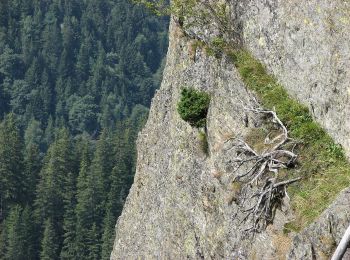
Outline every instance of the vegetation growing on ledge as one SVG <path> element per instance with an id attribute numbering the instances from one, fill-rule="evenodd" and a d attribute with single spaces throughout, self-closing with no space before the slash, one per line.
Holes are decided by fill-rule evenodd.
<path id="1" fill-rule="evenodd" d="M 318 123 L 313 120 L 308 108 L 289 96 L 283 86 L 278 83 L 276 78 L 268 74 L 264 66 L 251 55 L 248 51 L 236 48 L 227 43 L 224 39 L 219 37 L 213 39 L 210 44 L 203 43 L 204 49 L 207 55 L 221 58 L 223 54 L 227 55 L 235 65 L 243 80 L 247 87 L 257 95 L 261 103 L 264 108 L 274 110 L 290 132 L 290 137 L 301 142 L 298 148 L 298 164 L 296 168 L 287 170 L 286 174 L 295 177 L 303 177 L 302 181 L 292 185 L 288 188 L 291 199 L 292 206 L 295 211 L 296 219 L 293 223 L 289 223 L 286 231 L 291 230 L 299 230 L 319 216 L 331 203 L 340 192 L 350 185 L 350 164 L 346 158 L 342 147 L 334 141 L 322 127 Z"/>
<path id="2" fill-rule="evenodd" d="M 199 128 L 206 126 L 206 119 L 210 101 L 210 96 L 206 92 L 198 91 L 194 89 L 188 88 L 183 88 L 181 93 L 181 97 L 177 109 L 179 114 L 181 118 L 187 122 L 192 126 Z"/>
<path id="3" fill-rule="evenodd" d="M 336 144 L 333 140 L 320 125 L 313 120 L 309 112 L 308 108 L 291 98 L 283 87 L 277 83 L 276 79 L 267 73 L 263 65 L 253 58 L 249 52 L 241 50 L 229 50 L 224 48 L 225 53 L 230 57 L 235 64 L 246 86 L 257 94 L 263 106 L 268 109 L 274 109 L 280 118 L 289 129 L 291 137 L 301 141 L 301 145 L 298 146 L 299 162 L 298 167 L 288 171 L 288 175 L 304 177 L 302 181 L 289 187 L 289 193 L 291 196 L 291 201 L 297 217 L 294 223 L 290 223 L 289 228 L 294 229 L 298 229 L 311 222 L 333 201 L 340 191 L 350 185 L 350 164 L 346 159 L 343 150 L 340 145 Z"/>

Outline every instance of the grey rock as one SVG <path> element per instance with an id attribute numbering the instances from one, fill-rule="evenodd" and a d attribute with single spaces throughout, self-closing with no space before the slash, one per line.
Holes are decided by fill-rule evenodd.
<path id="1" fill-rule="evenodd" d="M 241 0 L 239 7 L 235 6 L 235 12 L 241 13 L 239 19 L 242 26 L 244 44 L 256 57 L 260 59 L 288 91 L 294 97 L 309 107 L 314 117 L 330 134 L 334 139 L 344 147 L 349 157 L 350 154 L 350 89 L 349 85 L 350 79 L 350 1 L 338 0 L 331 1 L 325 0 L 294 1 L 278 0 L 254 1 Z"/>
<path id="2" fill-rule="evenodd" d="M 350 189 L 345 189 L 334 202 L 320 217 L 315 223 L 313 223 L 299 234 L 294 237 L 291 249 L 288 255 L 288 259 L 329 259 L 329 257 L 333 252 L 336 246 L 340 241 L 342 237 L 350 222 Z M 347 259 L 345 255 L 344 260 Z"/>

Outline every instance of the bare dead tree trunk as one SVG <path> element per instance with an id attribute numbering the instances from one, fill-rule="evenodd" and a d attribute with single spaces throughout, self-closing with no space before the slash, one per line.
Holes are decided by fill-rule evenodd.
<path id="1" fill-rule="evenodd" d="M 332 260 L 341 260 L 343 257 L 349 245 L 350 241 L 350 224 L 346 231 L 337 248 L 331 259 Z"/>

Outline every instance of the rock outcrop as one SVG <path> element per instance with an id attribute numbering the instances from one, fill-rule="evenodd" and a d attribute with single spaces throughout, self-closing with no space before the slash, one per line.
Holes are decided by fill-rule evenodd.
<path id="1" fill-rule="evenodd" d="M 338 142 L 342 144 L 348 155 L 350 154 L 350 59 L 350 1 L 346 0 L 336 0 L 332 1 L 324 0 L 297 1 L 271 0 L 261 1 L 247 0 L 240 0 L 238 18 L 241 24 L 245 46 L 258 58 L 262 61 L 287 89 L 289 93 L 308 106 L 317 120 L 332 136 Z"/>
<path id="2" fill-rule="evenodd" d="M 194 48 L 194 41 L 189 35 L 201 38 L 216 37 L 217 31 L 206 28 L 194 28 L 185 31 L 173 20 L 170 27 L 170 43 L 162 86 L 153 99 L 148 122 L 138 138 L 138 161 L 134 183 L 116 227 L 116 238 L 111 259 L 316 259 L 328 259 L 350 221 L 350 190 L 343 191 L 330 207 L 313 223 L 299 233 L 283 235 L 284 225 L 294 217 L 286 199 L 284 208 L 277 211 L 274 223 L 263 232 L 252 237 L 245 231 L 250 225 L 242 208 L 236 201 L 240 188 L 233 185 L 232 160 L 238 152 L 230 141 L 233 137 L 246 139 L 252 129 L 262 127 L 262 119 L 244 110 L 242 104 L 249 105 L 254 103 L 254 95 L 246 88 L 233 64 L 224 57 L 218 59 L 205 53 L 204 48 Z M 256 57 L 262 61 L 287 89 L 290 94 L 310 107 L 316 120 L 325 127 L 337 142 L 341 143 L 349 154 L 350 150 L 350 105 L 349 101 L 350 63 L 350 15 L 350 2 L 346 0 L 326 1 L 285 1 L 281 0 L 251 1 L 241 0 L 231 4 L 231 22 L 237 24 L 240 29 L 240 40 Z M 181 119 L 176 109 L 182 87 L 191 87 L 208 92 L 212 96 L 207 121 L 207 130 L 209 150 L 208 155 L 202 150 L 197 130 Z M 235 175 L 248 170 L 249 165 L 241 168 Z"/>

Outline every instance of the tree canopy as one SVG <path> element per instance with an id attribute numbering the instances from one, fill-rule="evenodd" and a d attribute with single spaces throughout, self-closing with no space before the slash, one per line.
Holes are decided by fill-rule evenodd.
<path id="1" fill-rule="evenodd" d="M 149 106 L 154 93 L 160 84 L 167 44 L 168 17 L 156 17 L 143 7 L 125 0 L 118 1 L 98 0 L 38 0 L 34 1 L 14 0 L 2 0 L 0 4 L 0 259 L 109 259 L 114 236 L 114 226 L 120 214 L 134 175 L 136 155 L 135 140 L 147 117 Z"/>

